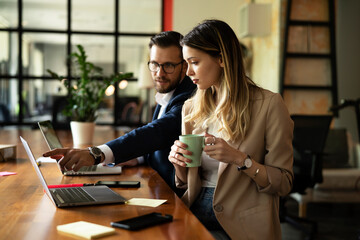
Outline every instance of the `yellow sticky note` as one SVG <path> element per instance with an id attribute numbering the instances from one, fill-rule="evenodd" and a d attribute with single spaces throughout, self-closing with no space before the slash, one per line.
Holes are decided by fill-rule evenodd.
<path id="1" fill-rule="evenodd" d="M 137 198 L 132 198 L 126 202 L 126 204 L 131 205 L 145 206 L 152 207 L 156 207 L 162 204 L 168 200 L 155 199 Z"/>
<path id="2" fill-rule="evenodd" d="M 87 239 L 92 239 L 99 238 L 105 236 L 111 235 L 115 233 L 115 229 L 113 228 L 100 225 L 88 222 L 82 221 L 77 221 L 79 222 L 68 223 L 70 224 L 58 225 L 57 227 L 57 231 L 65 235 Z"/>

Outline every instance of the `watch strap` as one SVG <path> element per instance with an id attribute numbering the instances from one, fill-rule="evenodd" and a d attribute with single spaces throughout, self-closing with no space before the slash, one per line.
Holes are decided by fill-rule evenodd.
<path id="1" fill-rule="evenodd" d="M 244 170 L 248 169 L 246 165 L 245 164 L 246 159 L 251 159 L 250 155 L 247 155 L 247 156 L 244 161 L 242 166 L 239 166 L 237 167 L 238 171 Z"/>
<path id="2" fill-rule="evenodd" d="M 90 152 L 90 154 L 94 159 L 95 160 L 94 165 L 98 165 L 101 161 L 101 154 L 99 155 L 95 155 L 92 150 L 92 147 L 88 147 L 88 148 Z"/>

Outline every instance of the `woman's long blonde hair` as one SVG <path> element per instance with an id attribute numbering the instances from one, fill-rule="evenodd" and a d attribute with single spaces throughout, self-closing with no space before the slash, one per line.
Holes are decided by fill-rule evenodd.
<path id="1" fill-rule="evenodd" d="M 224 69 L 223 76 L 220 82 L 219 92 L 216 92 L 214 86 L 205 90 L 198 89 L 196 93 L 192 98 L 192 104 L 190 112 L 185 118 L 185 122 L 194 122 L 195 127 L 206 128 L 212 123 L 218 121 L 221 126 L 219 130 L 222 137 L 226 140 L 240 140 L 244 138 L 249 127 L 251 110 L 250 101 L 252 93 L 251 88 L 257 88 L 256 84 L 245 75 L 245 71 L 240 43 L 231 27 L 223 21 L 217 20 L 206 20 L 198 25 L 182 38 L 181 44 L 200 50 L 214 57 L 221 57 L 224 64 Z"/>

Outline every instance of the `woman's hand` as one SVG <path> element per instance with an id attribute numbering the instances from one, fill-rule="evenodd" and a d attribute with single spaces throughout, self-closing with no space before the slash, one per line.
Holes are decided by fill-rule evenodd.
<path id="1" fill-rule="evenodd" d="M 205 142 L 206 144 L 203 150 L 208 156 L 219 161 L 226 163 L 235 164 L 240 166 L 243 162 L 247 155 L 244 153 L 230 146 L 226 141 L 221 138 L 217 138 L 213 135 L 206 133 L 205 134 Z"/>
<path id="2" fill-rule="evenodd" d="M 174 165 L 178 165 L 182 167 L 186 167 L 186 162 L 190 162 L 189 163 L 193 160 L 187 158 L 183 156 L 183 154 L 190 155 L 192 155 L 192 152 L 186 149 L 188 146 L 184 143 L 183 143 L 178 140 L 176 140 L 171 148 L 171 150 L 168 157 L 169 161 Z"/>

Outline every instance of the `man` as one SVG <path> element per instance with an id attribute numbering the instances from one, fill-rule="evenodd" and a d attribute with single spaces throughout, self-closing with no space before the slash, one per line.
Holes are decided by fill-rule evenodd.
<path id="1" fill-rule="evenodd" d="M 150 51 L 150 60 L 148 64 L 154 83 L 155 88 L 157 92 L 156 97 L 157 104 L 152 121 L 146 125 L 136 129 L 123 136 L 97 147 L 93 147 L 86 149 L 57 149 L 44 153 L 43 156 L 57 158 L 57 155 L 65 156 L 59 162 L 60 166 L 68 170 L 72 169 L 77 172 L 82 166 L 87 166 L 103 162 L 103 164 L 113 163 L 125 166 L 133 166 L 144 161 L 157 171 L 160 175 L 177 194 L 181 195 L 182 191 L 175 187 L 174 176 L 174 166 L 168 161 L 168 157 L 171 146 L 181 133 L 181 112 L 184 101 L 188 99 L 192 94 L 196 86 L 186 75 L 187 65 L 182 56 L 182 48 L 179 43 L 182 35 L 176 32 L 169 31 L 163 32 L 151 38 L 149 45 Z"/>

